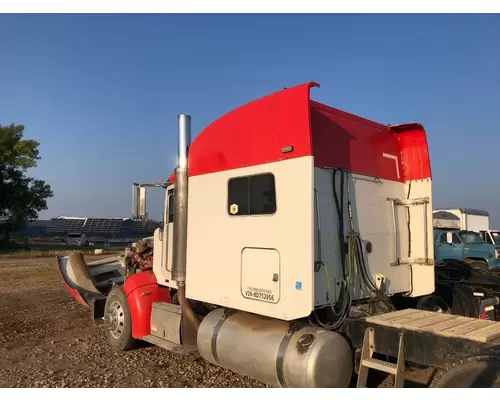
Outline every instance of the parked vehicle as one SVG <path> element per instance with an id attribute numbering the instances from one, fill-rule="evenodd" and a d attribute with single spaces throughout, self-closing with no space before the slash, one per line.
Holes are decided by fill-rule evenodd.
<path id="1" fill-rule="evenodd" d="M 439 209 L 434 211 L 433 217 L 435 222 L 435 226 L 438 227 L 442 219 L 449 223 L 454 219 L 454 227 L 458 229 L 478 232 L 486 243 L 496 245 L 500 245 L 500 230 L 490 230 L 489 214 L 487 211 L 478 209 L 462 208 L 457 208 L 453 209 Z"/>
<path id="2" fill-rule="evenodd" d="M 487 243 L 491 244 L 500 245 L 500 230 L 483 230 L 481 231 L 480 232 L 481 236 Z"/>
<path id="3" fill-rule="evenodd" d="M 482 210 L 462 209 L 437 210 L 433 214 L 434 238 L 434 255 L 437 262 L 441 263 L 447 260 L 454 260 L 463 261 L 468 264 L 477 269 L 491 269 L 500 268 L 500 245 L 485 240 L 485 233 L 489 231 L 489 216 L 487 212 Z"/>
<path id="4" fill-rule="evenodd" d="M 163 209 L 164 223 L 149 242 L 140 241 L 120 258 L 87 264 L 81 253 L 56 259 L 67 291 L 82 304 L 91 307 L 93 319 L 104 319 L 107 342 L 112 348 L 125 352 L 141 340 L 178 353 L 196 352 L 207 361 L 275 387 L 347 387 L 358 371 L 357 387 L 366 387 L 369 368 L 395 374 L 395 387 L 403 387 L 406 361 L 443 370 L 433 378 L 433 387 L 488 387 L 497 385 L 491 378 L 500 374 L 500 360 L 494 350 L 500 346 L 500 323 L 416 309 L 395 310 L 390 298 L 397 295 L 418 300 L 435 292 L 435 277 L 432 223 L 432 179 L 425 130 L 421 124 L 387 125 L 376 123 L 311 100 L 310 89 L 318 84 L 308 83 L 279 91 L 235 109 L 207 126 L 191 144 L 191 116 L 178 116 L 178 166 L 162 187 L 166 189 Z M 146 214 L 145 202 L 138 201 L 137 219 Z"/>
<path id="5" fill-rule="evenodd" d="M 459 216 L 445 211 L 438 211 L 433 213 L 433 225 L 440 227 L 434 229 L 434 255 L 436 260 L 435 271 L 435 289 L 434 293 L 414 299 L 397 296 L 392 300 L 400 309 L 412 307 L 423 310 L 429 310 L 467 317 L 491 320 L 500 320 L 500 274 L 497 268 L 500 264 L 498 257 L 500 246 L 495 246 L 484 241 L 480 233 L 461 229 L 462 223 Z"/>
<path id="6" fill-rule="evenodd" d="M 468 208 L 450 208 L 448 209 L 438 209 L 434 210 L 433 216 L 434 220 L 438 219 L 442 217 L 449 218 L 449 214 L 453 215 L 458 218 L 459 224 L 458 229 L 465 230 L 474 231 L 478 232 L 482 230 L 489 230 L 489 213 L 484 210 Z"/>
<path id="7" fill-rule="evenodd" d="M 88 241 L 85 233 L 68 233 L 66 238 L 66 242 L 68 245 L 83 246 L 87 245 Z"/>
<path id="8" fill-rule="evenodd" d="M 434 232 L 435 254 L 435 259 L 439 264 L 447 260 L 459 260 L 469 264 L 476 269 L 491 269 L 500 268 L 500 246 L 498 246 L 486 243 L 478 232 L 459 230 L 435 229 Z"/>

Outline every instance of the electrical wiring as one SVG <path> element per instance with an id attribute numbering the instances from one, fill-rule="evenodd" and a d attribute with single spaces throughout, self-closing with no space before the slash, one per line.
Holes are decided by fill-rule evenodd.
<path id="1" fill-rule="evenodd" d="M 355 284 L 358 283 L 362 292 L 365 287 L 371 294 L 368 304 L 371 309 L 375 303 L 385 304 L 387 310 L 391 311 L 395 309 L 392 304 L 374 282 L 368 270 L 364 259 L 362 242 L 359 234 L 354 230 L 352 212 L 352 205 L 349 192 L 349 187 L 347 184 L 347 202 L 349 227 L 347 237 L 347 253 L 345 250 L 346 245 L 345 240 L 344 219 L 345 215 L 344 210 L 344 171 L 335 168 L 332 175 L 333 197 L 334 197 L 338 220 L 338 233 L 340 256 L 343 275 L 343 281 L 341 285 L 338 299 L 335 304 L 331 296 L 328 305 L 331 309 L 334 316 L 335 320 L 331 322 L 322 322 L 318 316 L 316 310 L 313 311 L 315 322 L 309 316 L 309 323 L 314 326 L 332 330 L 338 329 L 348 316 L 352 305 Z M 324 262 L 319 262 L 320 266 L 325 272 L 327 283 L 327 291 L 331 295 L 331 285 L 330 274 L 327 266 Z M 336 187 L 336 175 L 340 171 L 340 197 L 337 192 Z"/>
<path id="2" fill-rule="evenodd" d="M 329 303 L 333 314 L 336 318 L 333 323 L 325 323 L 320 320 L 315 309 L 313 312 L 316 322 L 322 327 L 327 329 L 334 330 L 341 326 L 348 315 L 352 304 L 352 270 L 354 257 L 349 256 L 350 261 L 346 262 L 344 235 L 344 172 L 341 170 L 334 170 L 332 176 L 333 195 L 336 207 L 338 220 L 338 231 L 339 249 L 344 279 L 341 286 L 339 296 L 340 308 L 337 312 L 334 303 Z M 340 200 L 336 188 L 336 175 L 340 171 Z M 323 262 L 321 266 L 325 271 L 327 277 L 329 294 L 330 292 L 330 282 L 328 268 Z M 311 320 L 309 317 L 309 322 L 317 327 Z M 348 243 L 348 255 L 350 252 Z"/>

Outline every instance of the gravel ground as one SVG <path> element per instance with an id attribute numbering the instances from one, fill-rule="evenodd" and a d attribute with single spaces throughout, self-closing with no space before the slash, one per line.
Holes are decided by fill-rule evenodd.
<path id="1" fill-rule="evenodd" d="M 212 365 L 200 358 L 198 354 L 180 356 L 157 347 L 145 345 L 136 350 L 122 353 L 115 352 L 107 345 L 101 326 L 95 326 L 89 317 L 88 310 L 81 306 L 66 292 L 54 263 L 54 258 L 32 260 L 20 259 L 0 260 L 0 387 L 246 387 L 259 388 L 265 386 L 253 380 Z M 416 387 L 426 386 L 431 371 L 408 371 L 407 386 Z M 382 387 L 391 385 L 392 377 L 378 380 L 371 385 Z"/>

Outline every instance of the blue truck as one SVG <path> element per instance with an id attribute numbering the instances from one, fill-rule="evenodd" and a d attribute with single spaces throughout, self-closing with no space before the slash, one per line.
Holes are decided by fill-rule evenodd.
<path id="1" fill-rule="evenodd" d="M 492 320 L 500 320 L 500 244 L 486 241 L 483 234 L 469 229 L 465 229 L 460 218 L 447 211 L 441 210 L 433 213 L 434 235 L 435 279 L 435 290 L 433 294 L 414 299 L 396 296 L 394 302 L 398 308 L 414 308 L 452 314 L 461 316 Z"/>
<path id="2" fill-rule="evenodd" d="M 500 245 L 485 241 L 484 235 L 480 232 L 469 229 L 464 229 L 459 217 L 447 211 L 438 211 L 433 214 L 434 227 L 434 251 L 436 263 L 442 263 L 448 260 L 453 260 L 462 261 L 468 264 L 473 268 L 479 270 L 493 270 L 500 269 Z"/>
<path id="3" fill-rule="evenodd" d="M 487 243 L 478 232 L 462 230 L 439 229 L 434 229 L 434 251 L 436 262 L 441 263 L 447 260 L 456 260 L 463 261 L 475 269 L 483 270 L 487 269 L 491 270 L 500 269 L 500 246 Z"/>

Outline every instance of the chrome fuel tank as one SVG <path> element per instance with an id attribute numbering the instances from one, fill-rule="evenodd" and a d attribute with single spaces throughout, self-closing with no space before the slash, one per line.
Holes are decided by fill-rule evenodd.
<path id="1" fill-rule="evenodd" d="M 197 344 L 201 356 L 210 362 L 274 387 L 307 388 L 325 388 L 348 387 L 353 371 L 353 354 L 350 346 L 346 339 L 338 333 L 307 326 L 295 328 L 288 322 L 243 312 L 233 312 L 223 309 L 215 309 L 204 318 L 198 331 Z"/>

